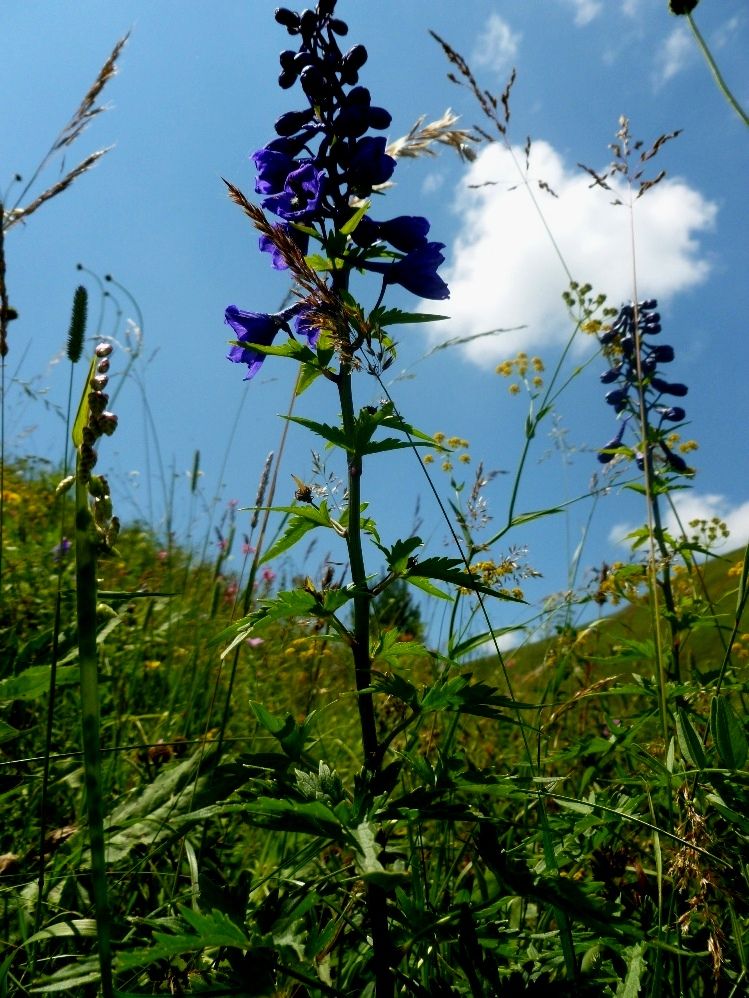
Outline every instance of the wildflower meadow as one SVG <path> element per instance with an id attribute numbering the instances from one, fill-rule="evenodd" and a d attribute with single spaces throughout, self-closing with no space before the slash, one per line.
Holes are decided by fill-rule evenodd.
<path id="1" fill-rule="evenodd" d="M 740 996 L 749 993 L 748 558 L 717 506 L 689 514 L 699 481 L 701 408 L 687 372 L 721 386 L 738 361 L 715 354 L 694 363 L 696 345 L 669 305 L 670 241 L 695 254 L 692 229 L 656 225 L 665 190 L 709 227 L 717 210 L 670 174 L 679 160 L 680 122 L 644 138 L 622 99 L 601 142 L 609 166 L 583 162 L 560 192 L 552 149 L 527 137 L 513 104 L 520 73 L 510 66 L 496 89 L 483 81 L 489 43 L 513 51 L 520 39 L 497 17 L 470 58 L 441 28 L 429 37 L 445 73 L 430 89 L 444 106 L 456 87 L 469 113 L 432 115 L 378 95 L 374 44 L 350 30 L 352 0 L 320 0 L 311 8 L 250 5 L 277 42 L 278 66 L 248 104 L 266 140 L 247 154 L 239 127 L 222 135 L 221 218 L 200 214 L 200 226 L 241 230 L 244 269 L 261 275 L 215 307 L 206 337 L 217 373 L 195 380 L 186 330 L 202 296 L 203 255 L 186 286 L 167 287 L 170 322 L 152 329 L 135 282 L 60 252 L 52 265 L 74 273 L 50 378 L 56 391 L 19 372 L 32 321 L 14 297 L 14 239 L 43 229 L 47 213 L 105 173 L 117 153 L 106 147 L 78 158 L 81 139 L 118 114 L 105 101 L 139 26 L 120 39 L 36 170 L 0 177 L 0 336 L 2 412 L 0 543 L 0 996 L 511 996 Z M 517 281 L 486 249 L 486 234 L 506 225 L 486 208 L 498 184 L 528 204 L 536 227 L 528 245 L 553 260 L 555 279 L 540 278 L 532 298 L 555 297 L 546 341 L 513 315 L 485 314 L 480 331 L 467 324 L 464 285 L 478 271 L 485 286 Z M 558 236 L 559 204 L 572 189 L 622 220 L 616 254 L 627 274 L 623 297 L 576 269 Z M 657 3 L 695 59 L 731 143 L 721 154 L 745 159 L 747 112 L 720 63 L 730 41 L 699 30 L 704 1 Z M 439 175 L 419 185 L 418 172 L 444 160 L 461 175 L 461 235 L 454 250 L 443 213 L 429 214 Z M 513 415 L 495 419 L 490 396 L 460 366 L 486 349 L 493 386 Z M 746 401 L 715 389 L 732 461 L 746 442 L 734 431 Z M 161 194 L 180 213 L 203 212 L 180 188 L 177 149 Z M 34 451 L 21 427 L 29 412 L 55 434 L 60 448 Z M 577 236 L 593 260 L 608 253 L 595 212 Z M 200 431 L 168 423 L 177 396 L 200 412 Z M 170 447 L 187 436 L 193 459 L 186 475 L 173 470 Z M 240 499 L 226 496 L 224 481 L 258 468 Z M 562 552 L 564 584 L 549 582 L 546 554 Z M 602 12 L 597 3 L 573 3 L 581 27 Z M 169 354 L 169 374 L 147 380 L 157 350 Z M 570 398 L 584 440 L 573 444 L 565 423 Z M 195 53 L 188 98 L 200 103 L 200 55 Z M 470 417 L 483 427 L 479 447 L 463 436 Z M 695 330 L 707 321 L 697 293 L 690 304 Z M 433 357 L 448 358 L 441 383 L 428 374 Z M 205 462 L 220 467 L 216 489 L 205 481 Z M 411 413 L 409 384 L 427 386 Z M 416 123 L 397 138 L 396 115 Z M 603 541 L 617 525 L 616 558 Z M 709 278 L 690 257 L 695 285 Z M 33 284 L 45 296 L 42 266 Z"/>

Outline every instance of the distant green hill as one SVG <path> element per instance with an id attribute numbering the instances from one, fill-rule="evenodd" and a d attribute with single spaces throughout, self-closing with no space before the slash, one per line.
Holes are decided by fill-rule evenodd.
<path id="1" fill-rule="evenodd" d="M 606 602 L 601 603 L 600 615 L 584 624 L 557 628 L 556 633 L 505 652 L 504 659 L 512 680 L 515 694 L 523 698 L 540 694 L 549 687 L 571 678 L 587 686 L 609 675 L 650 672 L 653 654 L 652 621 L 645 586 L 640 586 L 630 602 L 620 601 L 620 609 L 607 613 L 612 603 L 612 593 L 606 593 Z M 675 575 L 675 590 L 680 602 L 683 624 L 681 652 L 684 678 L 707 680 L 720 669 L 735 619 L 738 587 L 744 555 L 743 548 L 698 565 L 691 574 L 679 570 Z M 732 648 L 733 665 L 737 666 L 749 658 L 749 636 L 742 629 L 749 631 L 749 615 L 745 608 L 738 637 Z M 486 656 L 473 663 L 474 672 L 483 678 L 496 677 L 496 657 Z M 664 622 L 664 639 L 668 640 L 668 625 Z"/>

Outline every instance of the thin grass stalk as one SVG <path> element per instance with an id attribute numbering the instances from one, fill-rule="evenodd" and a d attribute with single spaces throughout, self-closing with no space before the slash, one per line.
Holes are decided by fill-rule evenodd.
<path id="1" fill-rule="evenodd" d="M 733 109 L 745 125 L 749 126 L 749 116 L 742 108 L 726 83 L 718 67 L 706 42 L 698 28 L 690 11 L 686 16 L 693 35 L 706 61 L 716 83 L 720 91 Z"/>
<path id="2" fill-rule="evenodd" d="M 50 758 L 56 697 L 56 681 L 59 652 L 59 641 L 61 622 L 62 584 L 64 564 L 63 555 L 64 526 L 66 509 L 64 493 L 61 497 L 59 547 L 52 647 L 48 701 L 45 734 L 45 751 L 40 801 L 39 866 L 34 933 L 40 930 L 44 888 L 48 791 L 50 772 Z M 84 286 L 79 286 L 75 293 L 66 350 L 70 365 L 64 441 L 63 479 L 67 478 L 69 453 L 68 448 L 72 407 L 74 368 L 81 356 L 87 317 L 87 294 Z"/>

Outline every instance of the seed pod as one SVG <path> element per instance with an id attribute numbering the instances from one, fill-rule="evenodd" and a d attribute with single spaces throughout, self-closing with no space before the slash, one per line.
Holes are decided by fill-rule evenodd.
<path id="1" fill-rule="evenodd" d="M 113 351 L 113 347 L 111 343 L 106 342 L 102 342 L 97 345 L 95 352 L 96 356 L 100 358 L 106 358 L 110 356 Z"/>

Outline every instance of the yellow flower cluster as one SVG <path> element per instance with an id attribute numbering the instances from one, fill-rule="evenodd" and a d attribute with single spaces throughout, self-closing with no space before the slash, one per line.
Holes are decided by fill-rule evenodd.
<path id="1" fill-rule="evenodd" d="M 332 658 L 332 654 L 326 642 L 321 641 L 314 635 L 305 635 L 293 639 L 287 644 L 284 650 L 284 655 L 302 662 L 314 659 Z"/>
<path id="2" fill-rule="evenodd" d="M 449 448 L 453 453 L 462 449 L 464 452 L 457 455 L 457 460 L 463 464 L 470 464 L 471 458 L 467 451 L 470 445 L 468 441 L 460 437 L 456 436 L 447 437 L 443 432 L 436 432 L 433 436 L 435 443 L 444 448 Z M 452 471 L 454 467 L 452 459 L 452 455 L 445 455 L 441 462 L 441 468 L 444 472 L 448 472 Z M 435 460 L 434 454 L 426 454 L 423 459 L 424 464 L 432 464 Z"/>
<path id="3" fill-rule="evenodd" d="M 523 380 L 528 388 L 532 387 L 537 389 L 543 387 L 543 380 L 540 375 L 544 370 L 543 360 L 537 356 L 529 358 L 527 354 L 521 351 L 514 358 L 503 361 L 496 367 L 496 373 L 504 377 L 511 377 L 515 375 Z M 509 385 L 509 392 L 515 396 L 520 392 L 520 386 L 516 381 Z M 527 377 L 530 371 L 534 372 L 530 378 Z"/>
<path id="4" fill-rule="evenodd" d="M 676 449 L 685 454 L 690 453 L 699 449 L 699 444 L 693 439 L 682 441 L 680 434 L 676 432 L 671 432 L 666 439 L 666 443 L 672 450 Z"/>
<path id="5" fill-rule="evenodd" d="M 689 521 L 689 526 L 694 532 L 692 536 L 693 540 L 706 546 L 714 543 L 719 540 L 725 539 L 729 537 L 730 531 L 726 523 L 718 517 L 714 516 L 709 520 L 699 518 Z"/>

